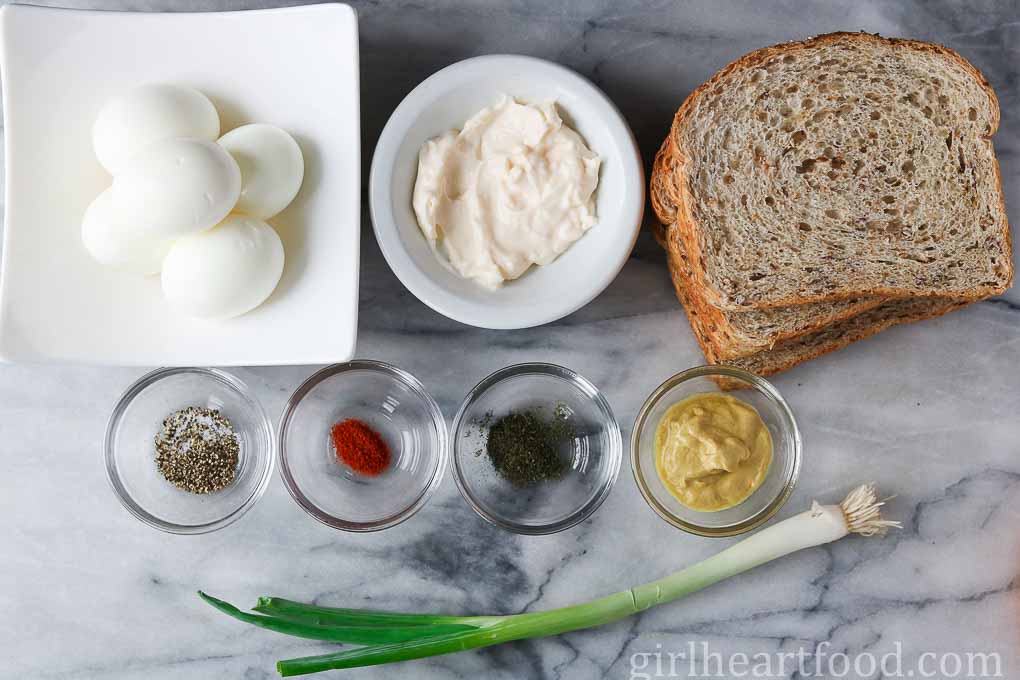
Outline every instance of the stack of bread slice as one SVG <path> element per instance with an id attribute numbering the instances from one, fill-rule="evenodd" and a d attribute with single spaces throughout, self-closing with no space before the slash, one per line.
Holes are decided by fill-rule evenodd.
<path id="1" fill-rule="evenodd" d="M 992 139 L 999 123 L 998 103 L 989 84 L 975 67 L 951 50 L 934 44 L 855 33 L 837 33 L 758 50 L 732 63 L 692 93 L 681 107 L 655 160 L 649 193 L 660 224 L 655 235 L 666 250 L 674 286 L 708 362 L 735 365 L 765 376 L 899 324 L 937 316 L 1008 289 L 1013 275 L 1010 235 Z"/>

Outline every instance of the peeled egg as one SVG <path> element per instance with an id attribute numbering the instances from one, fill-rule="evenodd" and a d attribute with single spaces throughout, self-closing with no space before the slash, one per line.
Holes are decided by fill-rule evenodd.
<path id="1" fill-rule="evenodd" d="M 175 242 L 163 263 L 161 282 L 164 294 L 172 306 L 188 316 L 213 319 L 231 318 L 252 310 L 268 298 L 280 280 L 284 265 L 284 250 L 281 240 L 272 227 L 260 219 L 239 215 L 231 215 L 213 229 L 181 238 Z"/>
<path id="2" fill-rule="evenodd" d="M 123 171 L 114 178 L 112 193 L 114 207 L 126 221 L 137 225 L 138 229 L 149 236 L 166 239 L 203 231 L 219 223 L 234 208 L 241 191 L 241 174 L 237 164 L 226 150 L 217 143 L 203 140 L 176 138 L 156 142 L 134 157 Z"/>
<path id="3" fill-rule="evenodd" d="M 296 141 L 284 130 L 268 124 L 251 124 L 236 128 L 219 139 L 219 143 L 233 156 L 240 168 L 242 179 L 241 195 L 234 211 L 263 219 L 268 219 L 279 213 L 294 199 L 303 181 L 304 165 L 302 153 Z"/>
<path id="4" fill-rule="evenodd" d="M 93 146 L 99 162 L 114 176 L 123 171 L 132 158 L 154 142 L 167 138 L 187 137 L 213 141 L 219 136 L 220 122 L 215 108 L 205 95 L 191 88 L 160 84 L 151 84 L 137 87 L 108 101 L 101 110 L 93 126 Z"/>
<path id="5" fill-rule="evenodd" d="M 145 275 L 158 273 L 161 269 L 163 260 L 170 248 L 170 241 L 143 237 L 130 223 L 124 222 L 113 208 L 111 189 L 107 189 L 97 197 L 87 209 L 83 218 L 81 235 L 84 246 L 91 256 L 101 264 L 137 274 Z"/>

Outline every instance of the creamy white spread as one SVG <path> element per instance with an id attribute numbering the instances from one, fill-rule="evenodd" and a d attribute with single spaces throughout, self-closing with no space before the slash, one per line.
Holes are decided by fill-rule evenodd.
<path id="1" fill-rule="evenodd" d="M 426 142 L 420 151 L 418 172 L 413 194 L 413 206 L 420 228 L 434 249 L 457 273 L 490 289 L 523 275 L 532 264 L 544 265 L 553 261 L 597 222 L 594 197 L 601 161 L 576 132 L 563 123 L 553 101 L 533 106 L 505 96 L 496 106 L 484 109 L 467 121 L 461 131 L 452 131 Z"/>

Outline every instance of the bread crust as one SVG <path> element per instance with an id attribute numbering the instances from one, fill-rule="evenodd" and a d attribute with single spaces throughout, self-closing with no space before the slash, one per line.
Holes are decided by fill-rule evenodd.
<path id="1" fill-rule="evenodd" d="M 667 164 L 671 161 L 672 155 L 668 148 L 669 144 L 669 136 L 657 152 L 653 163 L 649 191 L 650 201 L 658 223 L 652 226 L 654 236 L 659 244 L 665 247 L 665 227 L 673 223 L 676 215 L 677 207 L 672 201 L 671 197 L 662 183 L 671 176 L 671 170 Z"/>
<path id="2" fill-rule="evenodd" d="M 982 73 L 958 53 L 941 45 L 908 39 L 888 38 L 866 33 L 835 32 L 800 41 L 784 43 L 754 51 L 729 64 L 692 92 L 676 112 L 670 131 L 657 156 L 651 181 L 653 193 L 658 192 L 656 215 L 666 224 L 675 225 L 664 234 L 668 249 L 680 248 L 686 251 L 691 262 L 698 262 L 701 258 L 701 242 L 697 235 L 698 225 L 692 214 L 694 201 L 686 171 L 689 163 L 681 145 L 681 132 L 699 99 L 709 90 L 736 71 L 752 68 L 776 56 L 843 41 L 890 45 L 941 55 L 956 62 L 973 75 L 989 98 L 994 113 L 988 138 L 992 137 L 998 129 L 1001 113 L 995 93 Z M 832 301 L 866 296 L 892 298 L 922 296 L 930 296 L 933 291 L 917 288 L 875 286 L 857 289 L 842 289 L 829 294 L 790 297 L 766 302 L 740 305 L 731 302 L 711 285 L 699 267 L 693 266 L 692 275 L 707 302 L 718 308 L 729 310 L 764 309 L 816 302 Z M 1012 262 L 1012 242 L 1002 187 L 1001 174 L 997 158 L 992 153 L 997 201 L 1003 217 L 1004 264 L 1008 270 L 1003 285 L 978 287 L 959 295 L 959 299 L 975 300 L 1003 293 L 1012 285 L 1014 270 Z M 670 220 L 670 209 L 675 206 Z"/>

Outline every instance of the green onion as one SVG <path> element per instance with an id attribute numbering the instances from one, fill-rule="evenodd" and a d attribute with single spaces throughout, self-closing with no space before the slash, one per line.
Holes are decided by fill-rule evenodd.
<path id="1" fill-rule="evenodd" d="M 471 626 L 479 626 L 501 618 L 496 616 L 471 617 L 398 613 L 383 611 L 326 607 L 300 603 L 281 598 L 269 597 L 261 597 L 253 610 L 271 616 L 299 621 L 310 621 L 325 625 L 397 625 L 414 626 L 444 624 L 463 624 Z"/>
<path id="2" fill-rule="evenodd" d="M 204 600 L 232 617 L 276 631 L 302 637 L 368 645 L 360 648 L 336 653 L 280 661 L 277 665 L 280 675 L 287 676 L 397 662 L 484 647 L 520 639 L 552 635 L 605 624 L 682 597 L 730 577 L 802 549 L 832 542 L 852 533 L 868 536 L 880 535 L 900 523 L 882 519 L 874 486 L 864 485 L 852 491 L 840 505 L 822 506 L 814 502 L 812 509 L 763 530 L 708 559 L 655 581 L 583 604 L 542 612 L 503 616 L 463 617 L 392 613 L 352 609 L 339 609 L 302 604 L 276 598 L 261 598 L 255 609 L 263 615 L 248 614 L 200 592 Z"/>
<path id="3" fill-rule="evenodd" d="M 365 621 L 359 623 L 356 617 L 350 617 L 349 623 L 319 622 L 310 617 L 261 616 L 240 611 L 232 605 L 199 591 L 200 597 L 216 609 L 238 620 L 270 630 L 298 637 L 325 641 L 369 645 L 402 642 L 419 638 L 423 635 L 439 635 L 478 630 L 472 625 L 438 622 L 434 625 L 423 626 L 411 623 L 400 623 L 398 619 L 392 619 L 387 623 L 369 623 Z"/>

